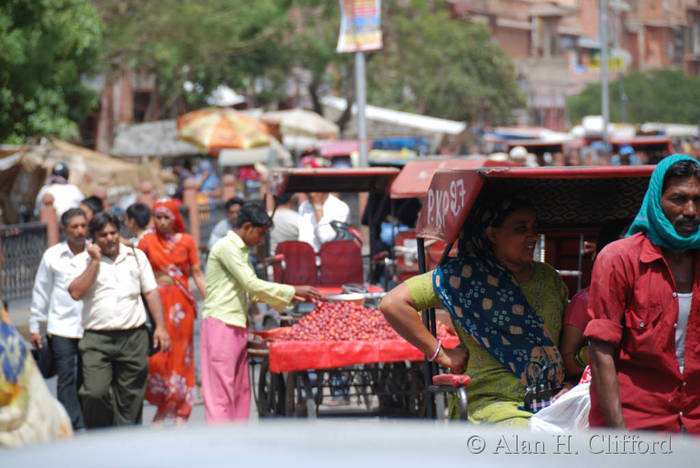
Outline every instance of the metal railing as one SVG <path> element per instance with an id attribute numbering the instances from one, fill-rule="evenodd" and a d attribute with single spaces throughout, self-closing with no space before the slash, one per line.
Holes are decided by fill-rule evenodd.
<path id="1" fill-rule="evenodd" d="M 206 247 L 208 244 L 211 233 L 215 225 L 220 221 L 226 217 L 226 212 L 225 201 L 221 200 L 217 200 L 204 204 L 199 204 L 200 230 L 200 245 Z"/>
<path id="2" fill-rule="evenodd" d="M 5 258 L 1 266 L 0 279 L 2 288 L 1 293 L 3 300 L 8 301 L 31 297 L 35 276 L 43 254 L 47 247 L 47 230 L 45 224 L 37 222 L 16 225 L 0 226 L 0 238 L 2 242 L 2 248 Z"/>
<path id="3" fill-rule="evenodd" d="M 5 258 L 2 262 L 0 275 L 1 287 L 1 296 L 4 301 L 12 301 L 31 297 L 35 277 L 41 258 L 47 247 L 47 229 L 45 223 L 35 222 L 15 225 L 0 226 L 0 238 Z M 200 237 L 200 245 L 204 247 L 204 251 L 200 250 L 203 262 L 206 257 L 206 248 L 211 232 L 216 224 L 226 216 L 225 201 L 215 201 L 199 205 Z M 187 206 L 183 205 L 179 208 L 186 227 L 189 233 L 189 210 Z M 121 225 L 120 234 L 128 238 L 133 236 L 124 226 L 124 217 L 120 216 Z"/>

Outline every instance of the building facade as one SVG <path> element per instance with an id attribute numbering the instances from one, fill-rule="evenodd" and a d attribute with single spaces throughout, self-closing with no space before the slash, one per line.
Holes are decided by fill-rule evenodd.
<path id="1" fill-rule="evenodd" d="M 601 79 L 600 43 L 599 36 L 600 0 L 450 0 L 453 17 L 488 24 L 494 39 L 514 60 L 519 81 L 528 101 L 528 111 L 521 123 L 542 126 L 555 130 L 565 130 L 569 125 L 565 109 L 566 98 L 581 91 L 587 84 Z M 678 68 L 693 76 L 700 76 L 700 0 L 607 0 L 609 57 L 609 79 L 613 80 L 625 73 L 660 68 Z"/>

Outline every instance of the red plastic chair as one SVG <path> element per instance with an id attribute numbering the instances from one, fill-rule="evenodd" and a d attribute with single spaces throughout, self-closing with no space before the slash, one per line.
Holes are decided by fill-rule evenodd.
<path id="1" fill-rule="evenodd" d="M 276 248 L 275 254 L 284 256 L 282 262 L 276 262 L 273 266 L 274 281 L 281 283 L 293 285 L 318 285 L 318 270 L 316 264 L 316 255 L 313 248 L 310 244 L 299 241 L 285 241 L 279 243 Z"/>
<path id="2" fill-rule="evenodd" d="M 356 242 L 348 240 L 341 240 L 339 241 L 332 241 L 322 244 L 319 254 L 320 258 L 320 272 L 319 277 L 321 286 L 338 285 L 353 283 L 364 284 L 363 267 L 361 249 Z"/>

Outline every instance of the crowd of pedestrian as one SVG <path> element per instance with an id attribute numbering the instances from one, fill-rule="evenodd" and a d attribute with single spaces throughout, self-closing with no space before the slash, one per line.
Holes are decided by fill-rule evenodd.
<path id="1" fill-rule="evenodd" d="M 304 240 L 317 247 L 334 236 L 328 223 L 334 220 L 347 222 L 349 207 L 332 194 L 312 193 L 297 210 L 298 197 L 277 197 L 274 214 L 266 212 L 262 204 L 234 196 L 226 201 L 226 217 L 213 228 L 208 244 L 206 276 L 193 238 L 187 232 L 176 199 L 149 200 L 151 205 L 138 201 L 126 207 L 123 222 L 131 237 L 122 237 L 121 219 L 111 212 L 100 196 L 85 197 L 69 180 L 68 166 L 60 162 L 38 197 L 50 194 L 55 209 L 61 209 L 60 224 L 63 241 L 44 251 L 35 281 L 30 312 L 30 345 L 49 357 L 54 370 L 44 369 L 46 377 L 57 374 L 57 395 L 74 431 L 128 424 L 140 424 L 144 400 L 157 407 L 152 425 L 160 426 L 170 419 L 178 426 L 187 422 L 197 395 L 198 378 L 195 374 L 194 325 L 198 315 L 197 302 L 190 286 L 190 278 L 204 301 L 201 313 L 201 389 L 208 423 L 247 419 L 250 403 L 246 348 L 248 343 L 249 303 L 257 300 L 280 312 L 295 300 L 308 301 L 321 299 L 314 286 L 287 286 L 259 279 L 251 252 L 269 236 L 273 244 L 290 240 Z M 200 191 L 206 189 L 208 200 L 217 193 L 219 183 L 211 167 L 204 167 L 197 183 Z"/>
<path id="2" fill-rule="evenodd" d="M 700 165 L 688 155 L 664 158 L 653 173 L 647 195 L 626 239 L 611 243 L 596 257 L 591 286 L 570 303 L 563 326 L 573 326 L 575 333 L 560 340 L 567 290 L 552 268 L 533 262 L 535 211 L 517 198 L 501 202 L 462 238 L 459 255 L 430 274 L 413 278 L 394 290 L 382 302 L 383 313 L 400 334 L 444 366 L 463 373 L 468 362 L 480 364 L 471 375 L 479 377 L 470 390 L 475 419 L 496 423 L 530 419 L 523 411 L 519 384 L 536 379 L 527 361 L 507 370 L 515 355 L 537 355 L 559 388 L 566 390 L 565 378 L 577 375 L 589 361 L 595 382 L 591 395 L 591 425 L 697 432 L 699 370 L 694 354 L 683 352 L 694 347 L 697 316 L 692 298 L 699 287 L 694 250 L 700 248 Z M 332 193 L 308 193 L 302 201 L 288 196 L 275 198 L 275 213 L 268 213 L 262 204 L 234 197 L 226 201 L 226 217 L 212 230 L 205 269 L 174 199 L 160 199 L 149 205 L 137 201 L 126 209 L 126 227 L 134 237 L 122 238 L 120 218 L 105 209 L 102 199 L 67 189 L 68 167 L 59 163 L 39 197 L 50 194 L 58 211 L 63 241 L 44 251 L 35 280 L 29 318 L 30 346 L 51 355 L 57 377 L 57 396 L 74 431 L 141 423 L 144 400 L 157 406 L 152 425 L 187 423 L 196 397 L 194 334 L 198 306 L 190 286 L 190 278 L 204 301 L 200 316 L 200 369 L 206 420 L 209 424 L 249 419 L 250 391 L 247 356 L 250 301 L 262 302 L 280 312 L 296 301 L 315 301 L 322 298 L 314 286 L 290 286 L 261 279 L 253 265 L 250 251 L 269 238 L 274 246 L 289 239 L 307 242 L 316 250 L 334 236 L 332 221 L 346 223 L 350 208 Z M 474 308 L 463 287 L 453 280 L 467 270 L 473 275 L 483 274 L 487 297 L 509 296 L 511 308 L 539 318 L 534 322 L 511 322 L 537 336 L 537 346 L 516 336 L 494 337 L 488 321 L 474 322 L 463 312 Z M 447 351 L 423 328 L 416 312 L 424 307 L 444 305 L 452 315 L 466 349 Z M 646 163 L 645 155 L 623 147 L 610 164 L 631 165 Z M 198 184 L 214 194 L 216 182 L 208 174 Z M 548 161 L 555 165 L 572 162 L 558 152 Z M 484 300 L 474 316 L 487 317 L 490 305 Z M 516 146 L 508 157 L 516 161 L 524 155 Z M 483 345 L 466 340 L 467 335 L 477 336 Z M 615 235 L 604 242 L 613 241 L 622 229 L 615 225 Z"/>
<path id="3" fill-rule="evenodd" d="M 571 166 L 631 166 L 649 164 L 656 164 L 660 159 L 672 153 L 688 155 L 700 161 L 700 139 L 694 138 L 685 138 L 672 143 L 668 148 L 663 144 L 634 147 L 630 144 L 622 144 L 618 146 L 613 146 L 611 151 L 605 149 L 605 145 L 600 141 L 595 141 L 590 144 L 579 147 L 571 147 L 564 144 L 553 143 L 549 145 L 541 143 L 529 149 L 524 146 L 514 146 L 507 151 L 498 151 L 489 153 L 487 158 L 499 161 L 507 161 L 530 167 L 554 166 L 558 167 Z M 561 146 L 559 150 L 551 150 L 547 147 L 554 147 Z"/>

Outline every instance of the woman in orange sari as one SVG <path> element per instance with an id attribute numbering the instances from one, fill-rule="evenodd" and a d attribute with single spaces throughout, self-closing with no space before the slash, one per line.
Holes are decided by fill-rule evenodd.
<path id="1" fill-rule="evenodd" d="M 155 203 L 152 210 L 155 230 L 144 235 L 137 246 L 146 253 L 157 281 L 165 315 L 167 330 L 172 342 L 172 349 L 166 353 L 159 352 L 149 358 L 149 377 L 145 399 L 158 407 L 153 421 L 154 425 L 163 425 L 166 418 L 173 418 L 176 424 L 184 424 L 189 417 L 194 399 L 195 375 L 193 336 L 196 307 L 195 299 L 189 287 L 188 279 L 190 274 L 203 298 L 205 294 L 205 277 L 199 264 L 198 252 L 193 237 L 186 233 L 183 220 L 175 203 L 169 199 L 163 199 Z"/>

